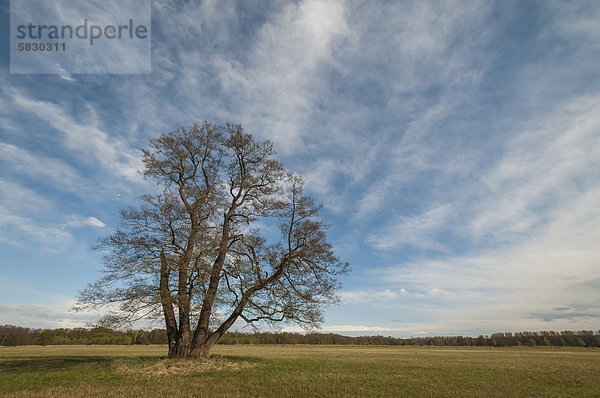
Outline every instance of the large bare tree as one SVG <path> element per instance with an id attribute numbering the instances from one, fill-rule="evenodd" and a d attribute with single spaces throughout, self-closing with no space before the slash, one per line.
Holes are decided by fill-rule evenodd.
<path id="1" fill-rule="evenodd" d="M 79 308 L 105 308 L 109 320 L 121 323 L 143 318 L 164 318 L 169 342 L 169 355 L 180 357 L 206 357 L 216 342 L 239 318 L 248 323 L 287 321 L 311 328 L 322 321 L 322 307 L 336 301 L 337 276 L 348 271 L 348 265 L 335 256 L 325 234 L 327 225 L 318 219 L 318 208 L 312 199 L 303 193 L 302 178 L 286 170 L 276 158 L 270 141 L 258 141 L 236 124 L 218 126 L 205 122 L 164 134 L 151 141 L 148 149 L 143 152 L 144 176 L 157 181 L 160 193 L 142 196 L 143 205 L 121 210 L 122 225 L 111 235 L 101 240 L 97 247 L 105 254 L 104 275 L 80 293 Z"/>

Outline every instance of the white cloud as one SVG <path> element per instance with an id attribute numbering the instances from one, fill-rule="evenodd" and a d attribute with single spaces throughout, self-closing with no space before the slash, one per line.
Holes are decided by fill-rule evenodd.
<path id="1" fill-rule="evenodd" d="M 324 325 L 317 331 L 321 332 L 344 333 L 349 333 L 353 334 L 360 333 L 368 334 L 379 333 L 395 333 L 423 334 L 426 332 L 411 332 L 411 330 L 406 328 L 393 328 L 377 326 L 357 325 Z M 299 327 L 290 326 L 283 328 L 284 331 L 289 332 L 304 332 L 305 330 Z"/>
<path id="2" fill-rule="evenodd" d="M 383 227 L 368 236 L 366 242 L 377 249 L 390 249 L 399 248 L 405 245 L 409 245 L 415 247 L 428 249 L 445 250 L 444 246 L 436 240 L 435 233 L 448 222 L 451 212 L 451 205 L 441 205 L 418 215 L 406 217 L 397 215 Z"/>
<path id="3" fill-rule="evenodd" d="M 393 291 L 395 285 L 423 295 L 398 297 L 387 304 L 391 308 L 410 313 L 412 305 L 418 305 L 421 313 L 405 324 L 410 328 L 427 330 L 431 333 L 474 335 L 502 330 L 561 330 L 595 328 L 600 312 L 592 310 L 588 304 L 600 301 L 600 251 L 597 244 L 600 239 L 600 159 L 600 98 L 587 96 L 567 100 L 541 117 L 533 117 L 520 123 L 505 144 L 502 154 L 475 182 L 443 194 L 452 199 L 451 205 L 435 217 L 430 208 L 413 217 L 393 217 L 383 229 L 371 235 L 371 244 L 379 242 L 378 249 L 391 249 L 408 244 L 414 247 L 431 247 L 440 233 L 452 233 L 455 240 L 464 239 L 469 250 L 460 255 L 452 255 L 450 251 L 434 257 L 418 257 L 388 269 L 381 281 L 383 287 Z M 561 312 L 559 308 L 571 308 Z"/>
<path id="4" fill-rule="evenodd" d="M 551 223 L 536 235 L 513 246 L 503 249 L 491 249 L 479 255 L 456 257 L 448 257 L 438 260 L 425 259 L 395 268 L 390 268 L 385 275 L 385 281 L 395 281 L 410 289 L 443 293 L 439 299 L 430 296 L 423 301 L 430 304 L 429 313 L 439 324 L 440 330 L 445 326 L 447 330 L 460 327 L 452 318 L 470 320 L 459 330 L 466 330 L 468 323 L 472 329 L 478 322 L 489 329 L 503 330 L 507 328 L 548 329 L 559 326 L 567 329 L 591 327 L 600 314 L 591 312 L 556 320 L 552 323 L 545 323 L 542 318 L 550 318 L 554 308 L 569 307 L 579 308 L 600 301 L 600 250 L 597 246 L 600 236 L 600 209 L 598 205 L 599 187 L 557 210 Z M 446 321 L 451 323 L 442 326 Z"/>
<path id="5" fill-rule="evenodd" d="M 253 46 L 248 64 L 243 65 L 235 61 L 223 58 L 217 60 L 215 64 L 219 74 L 219 79 L 225 93 L 232 98 L 241 113 L 238 117 L 251 130 L 261 134 L 267 133 L 281 151 L 287 152 L 300 147 L 299 135 L 303 134 L 302 127 L 307 125 L 310 112 L 314 110 L 316 98 L 322 78 L 317 72 L 318 65 L 333 62 L 332 46 L 337 36 L 347 34 L 348 28 L 345 21 L 343 4 L 338 1 L 326 1 L 306 0 L 296 4 L 289 4 L 282 13 L 275 16 L 263 26 Z"/>
<path id="6" fill-rule="evenodd" d="M 60 79 L 71 83 L 76 82 L 78 81 L 74 78 L 60 66 L 57 67 L 59 67 L 59 71 L 56 73 L 59 73 L 59 77 Z"/>
<path id="7" fill-rule="evenodd" d="M 0 241 L 20 247 L 28 247 L 34 242 L 47 250 L 56 251 L 72 241 L 72 234 L 53 224 L 46 214 L 54 214 L 54 206 L 51 201 L 41 197 L 32 190 L 7 180 L 0 180 Z"/>
<path id="8" fill-rule="evenodd" d="M 72 216 L 68 218 L 70 219 L 66 225 L 69 227 L 74 227 L 74 228 L 86 226 L 92 227 L 101 228 L 106 226 L 106 224 L 94 217 L 88 217 Z"/>
<path id="9" fill-rule="evenodd" d="M 600 33 L 597 22 L 600 18 L 600 8 L 591 7 L 585 2 L 572 4 L 567 2 L 552 2 L 551 10 L 561 15 L 561 18 L 556 18 L 546 28 L 545 34 L 552 35 L 558 33 L 562 36 L 574 40 L 584 41 L 587 46 L 591 45 L 596 48 L 600 47 Z"/>
<path id="10" fill-rule="evenodd" d="M 81 192 L 86 189 L 87 184 L 78 171 L 61 160 L 54 158 L 48 157 L 42 154 L 32 152 L 22 148 L 13 145 L 0 142 L 0 164 L 4 163 L 5 170 L 10 169 L 12 175 L 19 174 L 46 183 L 51 183 L 55 189 L 73 192 Z"/>
<path id="11" fill-rule="evenodd" d="M 31 189 L 14 182 L 0 179 L 0 241 L 17 247 L 26 248 L 33 245 L 38 248 L 52 252 L 58 252 L 68 249 L 72 255 L 77 244 L 74 236 L 69 229 L 85 226 L 100 228 L 106 225 L 95 217 L 83 217 L 74 215 L 63 217 L 54 202 L 41 196 Z"/>
<path id="12" fill-rule="evenodd" d="M 491 235 L 499 239 L 530 231 L 547 221 L 547 212 L 559 208 L 590 188 L 600 184 L 600 178 L 592 171 L 600 168 L 600 97 L 583 97 L 569 101 L 551 113 L 542 121 L 533 120 L 524 126 L 526 130 L 508 143 L 504 155 L 495 167 L 481 178 L 486 190 L 479 193 L 478 200 L 470 210 L 474 215 L 469 226 L 471 233 L 476 237 Z"/>
<path id="13" fill-rule="evenodd" d="M 379 211 L 395 208 L 397 197 L 407 195 L 403 189 L 418 179 L 432 189 L 447 177 L 463 174 L 468 168 L 476 166 L 477 148 L 471 148 L 468 141 L 463 143 L 465 132 L 452 126 L 448 121 L 472 105 L 487 62 L 480 51 L 491 38 L 484 22 L 491 10 L 485 3 L 477 2 L 466 8 L 449 1 L 434 4 L 421 2 L 409 3 L 393 3 L 380 7 L 365 6 L 358 22 L 356 37 L 361 53 L 357 61 L 363 67 L 361 75 L 369 76 L 373 84 L 381 87 L 380 95 L 384 95 L 388 89 L 385 111 L 371 112 L 374 118 L 384 118 L 386 129 L 391 138 L 388 146 L 379 151 L 379 173 L 361 193 L 355 217 L 358 222 L 367 220 Z M 369 68 L 376 68 L 385 72 L 380 76 L 375 75 Z M 423 203 L 428 207 L 435 204 Z"/>
<path id="14" fill-rule="evenodd" d="M 63 80 L 70 82 L 76 82 L 76 79 L 72 78 L 68 73 L 62 73 L 64 74 L 60 74 L 60 79 Z"/>
<path id="15" fill-rule="evenodd" d="M 513 127 L 497 161 L 478 172 L 481 165 L 476 162 L 451 166 L 443 157 L 435 168 L 445 169 L 445 177 L 474 175 L 478 178 L 463 181 L 457 186 L 445 186 L 443 190 L 432 186 L 426 191 L 434 193 L 419 205 L 420 214 L 408 216 L 395 206 L 386 203 L 386 212 L 390 213 L 385 224 L 367 236 L 366 242 L 378 249 L 395 249 L 406 246 L 444 251 L 446 248 L 442 242 L 448 235 L 480 244 L 494 242 L 517 243 L 549 222 L 554 212 L 600 184 L 600 178 L 594 170 L 600 169 L 600 98 L 587 96 L 568 100 L 543 115 L 534 117 Z M 366 222 L 367 216 L 380 207 L 384 200 L 398 194 L 397 184 L 409 184 L 423 177 L 415 170 L 431 167 L 421 161 L 434 158 L 421 152 L 413 163 L 411 155 L 403 156 L 401 176 L 390 173 L 362 198 L 358 205 L 357 221 Z M 426 145 L 418 140 L 407 148 L 417 148 Z M 457 166 L 460 171 L 447 171 Z M 442 206 L 436 202 L 447 201 Z"/>
<path id="16" fill-rule="evenodd" d="M 421 329 L 409 327 L 388 327 L 373 325 L 365 325 L 341 324 L 339 325 L 324 325 L 316 331 L 322 333 L 333 333 L 350 336 L 381 335 L 401 337 L 433 336 L 435 334 Z M 287 326 L 282 329 L 283 331 L 291 333 L 306 333 L 306 330 L 297 326 Z"/>
<path id="17" fill-rule="evenodd" d="M 76 313 L 70 310 L 74 301 L 68 301 L 46 306 L 40 305 L 6 305 L 0 304 L 0 324 L 7 324 L 25 327 L 42 328 L 48 328 L 52 329 L 59 328 L 65 328 L 86 327 L 88 323 L 94 322 L 98 317 L 88 313 Z"/>
<path id="18" fill-rule="evenodd" d="M 0 242 L 6 243 L 23 248 L 27 248 L 34 244 L 39 248 L 53 252 L 57 252 L 63 249 L 74 240 L 71 233 L 60 228 L 45 224 L 41 224 L 35 220 L 17 215 L 9 211 L 2 205 L 0 205 L 0 226 L 2 230 L 0 234 Z"/>
<path id="19" fill-rule="evenodd" d="M 75 120 L 67 111 L 57 104 L 28 97 L 15 88 L 8 90 L 14 103 L 20 109 L 38 117 L 63 134 L 64 145 L 71 150 L 83 161 L 101 166 L 119 176 L 132 181 L 140 181 L 137 171 L 141 168 L 140 156 L 124 142 L 115 136 L 108 134 L 99 127 L 97 122 L 82 124 Z M 92 112 L 93 108 L 87 107 Z"/>
<path id="20" fill-rule="evenodd" d="M 380 291 L 353 290 L 345 290 L 340 293 L 341 300 L 343 304 L 359 304 L 376 305 L 385 304 L 397 299 L 403 295 L 408 295 L 407 289 L 402 288 L 396 291 L 393 291 L 389 289 L 385 289 Z"/>
<path id="21" fill-rule="evenodd" d="M 100 227 L 100 228 L 105 226 L 105 224 L 101 221 L 94 217 L 89 217 L 85 220 L 87 221 L 87 225 L 95 227 Z"/>

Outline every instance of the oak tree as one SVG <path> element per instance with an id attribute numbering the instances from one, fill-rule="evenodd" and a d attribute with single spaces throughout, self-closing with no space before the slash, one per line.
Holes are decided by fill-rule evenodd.
<path id="1" fill-rule="evenodd" d="M 322 322 L 322 307 L 337 301 L 338 276 L 348 271 L 348 265 L 337 258 L 326 238 L 327 225 L 318 218 L 319 206 L 303 192 L 303 179 L 285 168 L 276 158 L 271 142 L 257 140 L 236 124 L 216 125 L 205 122 L 168 133 L 150 141 L 149 148 L 143 151 L 144 177 L 157 181 L 158 193 L 142 195 L 142 206 L 125 208 L 121 212 L 121 226 L 111 235 L 101 239 L 96 248 L 104 252 L 104 275 L 79 293 L 79 309 L 104 308 L 107 312 L 105 319 L 118 323 L 144 318 L 164 318 L 171 357 L 206 357 L 214 345 L 237 320 L 251 323 L 287 321 L 311 328 Z"/>

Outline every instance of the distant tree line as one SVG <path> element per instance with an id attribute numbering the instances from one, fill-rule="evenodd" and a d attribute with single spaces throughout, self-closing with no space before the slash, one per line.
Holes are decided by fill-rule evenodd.
<path id="1" fill-rule="evenodd" d="M 490 335 L 476 337 L 448 336 L 401 338 L 386 336 L 370 336 L 350 337 L 337 334 L 311 333 L 305 334 L 284 332 L 280 333 L 266 332 L 249 333 L 239 332 L 227 332 L 218 343 L 227 345 L 244 344 L 307 344 L 330 345 L 406 345 L 429 346 L 489 346 L 500 347 L 523 346 L 594 347 L 600 347 L 600 331 L 543 331 L 541 332 L 495 333 Z M 0 346 L 35 345 L 74 345 L 107 344 L 128 345 L 167 344 L 167 333 L 165 329 L 119 331 L 104 327 L 84 328 L 34 329 L 8 325 L 0 325 Z"/>
<path id="2" fill-rule="evenodd" d="M 8 325 L 0 326 L 0 346 L 35 345 L 78 345 L 103 344 L 107 345 L 111 344 L 120 345 L 145 344 L 167 344 L 167 334 L 165 329 L 154 329 L 150 331 L 144 330 L 135 330 L 119 331 L 104 327 L 82 328 L 37 329 L 27 328 Z"/>
<path id="3" fill-rule="evenodd" d="M 496 333 L 489 336 L 470 337 L 454 336 L 421 337 L 407 338 L 397 338 L 389 336 L 368 336 L 352 337 L 335 334 L 312 333 L 308 334 L 288 333 L 272 333 L 268 332 L 252 333 L 230 332 L 222 338 L 221 344 L 313 344 L 336 345 L 406 345 L 429 346 L 493 346 L 498 347 L 523 346 L 600 347 L 600 331 L 565 331 L 561 332 L 547 331 L 540 332 Z"/>

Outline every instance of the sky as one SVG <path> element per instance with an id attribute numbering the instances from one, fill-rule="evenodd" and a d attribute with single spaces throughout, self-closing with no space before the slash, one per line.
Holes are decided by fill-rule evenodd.
<path id="1" fill-rule="evenodd" d="M 109 234 L 119 225 L 119 209 L 139 203 L 138 196 L 155 188 L 141 177 L 141 151 L 152 137 L 201 121 L 241 123 L 254 137 L 271 140 L 286 167 L 305 176 L 307 192 L 323 204 L 322 219 L 331 225 L 328 236 L 338 257 L 350 263 L 353 272 L 341 279 L 340 303 L 326 310 L 322 331 L 353 335 L 477 335 L 504 331 L 600 329 L 600 1 L 385 1 L 373 2 L 333 0 L 269 1 L 193 1 L 151 0 L 151 74 L 10 74 L 9 31 L 10 1 L 0 0 L 0 19 L 0 324 L 47 328 L 84 326 L 98 315 L 70 311 L 79 291 L 101 275 L 102 257 L 91 249 L 98 238 Z M 284 330 L 300 331 L 292 325 L 283 325 Z M 132 53 L 128 66 L 139 61 Z"/>

